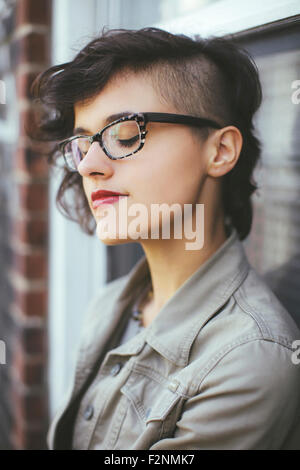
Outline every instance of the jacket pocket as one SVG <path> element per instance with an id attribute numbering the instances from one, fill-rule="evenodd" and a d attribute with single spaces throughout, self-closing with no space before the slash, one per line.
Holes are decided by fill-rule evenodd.
<path id="1" fill-rule="evenodd" d="M 184 398 L 180 393 L 173 391 L 174 380 L 167 381 L 164 377 L 159 376 L 154 370 L 152 375 L 148 369 L 146 374 L 140 371 L 132 371 L 124 385 L 120 388 L 121 394 L 120 404 L 123 411 L 123 416 L 122 423 L 119 419 L 119 430 L 114 429 L 114 442 L 110 441 L 109 446 L 110 449 L 149 449 L 154 442 L 172 434 L 176 422 L 180 413 L 181 405 Z"/>

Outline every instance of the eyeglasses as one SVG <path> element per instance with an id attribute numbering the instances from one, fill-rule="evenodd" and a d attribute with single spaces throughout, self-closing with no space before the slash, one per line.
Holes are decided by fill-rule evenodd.
<path id="1" fill-rule="evenodd" d="M 182 124 L 201 128 L 210 127 L 219 129 L 223 126 L 209 119 L 196 117 L 187 115 L 154 112 L 144 113 L 139 113 L 129 114 L 118 119 L 108 124 L 101 130 L 92 136 L 84 135 L 77 135 L 64 140 L 57 145 L 63 156 L 69 171 L 74 172 L 78 171 L 78 166 L 91 147 L 92 143 L 98 142 L 106 155 L 113 160 L 117 160 L 125 158 L 136 153 L 143 148 L 148 131 L 146 129 L 146 123 L 151 122 Z"/>

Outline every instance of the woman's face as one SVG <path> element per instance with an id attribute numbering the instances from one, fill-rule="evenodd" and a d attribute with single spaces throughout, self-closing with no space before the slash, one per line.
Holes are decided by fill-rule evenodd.
<path id="1" fill-rule="evenodd" d="M 196 137 L 188 126 L 178 124 L 158 123 L 147 123 L 148 132 L 144 146 L 140 151 L 126 159 L 112 160 L 107 157 L 97 142 L 93 143 L 86 155 L 79 165 L 78 170 L 82 178 L 84 190 L 92 213 L 97 223 L 97 236 L 107 244 L 118 244 L 136 240 L 127 235 L 121 239 L 119 217 L 121 210 L 127 227 L 139 215 L 138 233 L 146 238 L 151 238 L 151 212 L 152 204 L 166 204 L 170 207 L 173 203 L 179 203 L 182 208 L 184 204 L 193 204 L 201 201 L 201 188 L 206 175 L 205 171 L 208 155 L 207 144 Z M 166 112 L 179 114 L 177 110 L 165 102 L 157 95 L 148 78 L 142 75 L 133 75 L 119 77 L 112 81 L 88 104 L 77 103 L 75 107 L 75 127 L 82 127 L 92 135 L 104 127 L 106 117 L 112 114 L 128 111 L 135 112 Z M 91 193 L 98 190 L 106 190 L 126 194 L 126 198 L 121 198 L 113 204 L 103 204 L 93 209 Z M 107 210 L 114 211 L 116 223 L 116 232 L 103 225 L 104 218 L 108 216 Z M 142 212 L 129 212 L 135 208 L 143 208 Z M 127 214 L 124 213 L 126 201 Z M 136 203 L 143 206 L 134 206 Z"/>

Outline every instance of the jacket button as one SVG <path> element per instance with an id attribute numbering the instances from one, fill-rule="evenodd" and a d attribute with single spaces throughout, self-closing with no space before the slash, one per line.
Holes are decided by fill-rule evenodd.
<path id="1" fill-rule="evenodd" d="M 87 420 L 91 419 L 93 415 L 94 411 L 94 407 L 92 405 L 88 405 L 84 411 L 84 418 Z"/>
<path id="2" fill-rule="evenodd" d="M 122 364 L 120 363 L 115 364 L 112 368 L 111 367 L 110 373 L 112 376 L 116 376 L 118 374 L 122 367 Z"/>
<path id="3" fill-rule="evenodd" d="M 169 389 L 174 392 L 176 391 L 179 385 L 179 382 L 177 380 L 173 380 L 168 386 Z"/>

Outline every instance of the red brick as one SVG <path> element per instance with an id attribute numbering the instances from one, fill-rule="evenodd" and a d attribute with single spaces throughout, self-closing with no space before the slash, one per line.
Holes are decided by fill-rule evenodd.
<path id="1" fill-rule="evenodd" d="M 50 23 L 51 17 L 51 0 L 23 0 L 17 3 L 16 20 L 18 26 L 28 23 L 42 24 L 46 24 Z"/>
<path id="2" fill-rule="evenodd" d="M 48 208 L 48 187 L 47 183 L 35 183 L 33 182 L 31 183 L 18 184 L 19 205 L 23 209 L 27 210 L 31 212 L 38 211 L 43 211 L 47 212 Z"/>
<path id="3" fill-rule="evenodd" d="M 21 241 L 21 242 L 30 244 L 37 247 L 44 247 L 47 245 L 48 237 L 48 221 L 44 220 L 31 220 L 17 219 L 13 221 L 14 229 L 13 229 L 16 239 Z"/>
<path id="4" fill-rule="evenodd" d="M 17 427 L 12 433 L 10 437 L 14 450 L 49 450 L 47 446 L 46 439 L 46 434 L 47 430 L 42 428 L 41 430 L 30 430 L 25 427 L 20 427 L 18 424 Z"/>
<path id="5" fill-rule="evenodd" d="M 26 147 L 18 147 L 15 158 L 16 162 L 16 166 L 23 171 L 29 174 L 34 177 L 47 177 L 49 170 L 49 165 L 47 161 L 47 156 L 33 150 L 33 149 Z"/>
<path id="6" fill-rule="evenodd" d="M 45 382 L 46 371 L 45 368 L 45 359 L 43 355 L 33 356 L 26 356 L 19 345 L 14 351 L 12 368 L 14 376 L 22 383 L 28 386 L 43 386 Z"/>
<path id="7" fill-rule="evenodd" d="M 7 410 L 11 409 L 13 414 L 8 413 L 10 429 L 5 429 L 8 442 L 11 437 L 12 447 L 28 449 L 46 449 L 46 434 L 48 423 L 48 402 L 45 370 L 48 351 L 46 324 L 45 320 L 47 305 L 46 295 L 44 291 L 37 293 L 21 293 L 16 288 L 20 289 L 18 282 L 12 292 L 17 294 L 14 299 L 16 311 L 8 310 L 7 320 L 3 317 L 3 327 L 11 322 L 9 349 L 11 360 L 10 370 L 15 379 L 8 383 L 1 383 L 1 392 L 4 396 L 9 395 Z M 13 185 L 13 203 L 17 203 L 18 181 L 22 181 L 20 188 L 21 206 L 27 209 L 18 213 L 18 207 L 12 206 L 11 220 L 15 228 L 12 234 L 14 238 L 42 251 L 47 249 L 48 235 L 47 208 L 47 177 L 49 170 L 44 143 L 40 145 L 26 137 L 23 125 L 32 123 L 36 111 L 31 110 L 26 112 L 18 110 L 20 126 L 17 142 L 18 147 L 13 156 L 13 166 L 17 176 L 9 183 Z M 49 66 L 51 46 L 50 28 L 51 20 L 51 0 L 19 0 L 15 4 L 12 27 L 7 30 L 13 33 L 7 43 L 10 55 L 10 67 L 16 74 L 17 83 L 16 98 L 21 106 L 26 102 L 31 105 L 30 88 L 37 73 L 32 70 L 41 70 Z M 41 279 L 45 278 L 47 267 L 46 253 L 23 255 L 16 253 L 14 260 L 14 270 L 28 280 Z M 34 178 L 45 179 L 45 184 L 43 189 L 34 183 L 34 187 L 23 185 L 24 180 L 17 179 L 25 173 Z M 40 318 L 34 319 L 31 314 L 38 314 Z M 29 210 L 35 211 L 34 215 L 26 214 Z M 16 243 L 16 249 L 21 248 L 21 244 Z M 34 386 L 41 387 L 37 392 Z M 26 394 L 22 385 L 26 385 Z M 14 396 L 9 390 L 15 391 Z M 22 28 L 23 24 L 29 27 Z"/>
<path id="8" fill-rule="evenodd" d="M 13 401 L 14 405 L 14 412 L 16 419 L 22 423 L 28 422 L 32 425 L 38 425 L 42 426 L 42 423 L 47 403 L 45 390 L 42 389 L 38 392 L 29 391 L 25 391 L 22 386 L 18 388 L 18 383 L 13 381 L 12 394 Z"/>
<path id="9" fill-rule="evenodd" d="M 13 257 L 13 263 L 15 271 L 22 275 L 24 277 L 30 280 L 39 279 L 47 279 L 48 275 L 48 266 L 47 253 L 40 252 L 36 253 L 24 254 L 14 252 Z"/>
<path id="10" fill-rule="evenodd" d="M 15 302 L 17 306 L 21 311 L 23 315 L 31 317 L 33 316 L 38 317 L 45 317 L 47 313 L 47 299 L 48 297 L 47 290 L 37 291 L 38 292 L 32 291 L 30 292 L 22 291 L 16 288 L 15 291 Z"/>
<path id="11" fill-rule="evenodd" d="M 35 327 L 31 326 L 27 327 L 22 326 L 18 326 L 16 334 L 16 342 L 18 342 L 21 348 L 29 354 L 45 354 L 47 351 L 46 333 L 44 327 Z"/>
<path id="12" fill-rule="evenodd" d="M 33 32 L 14 40 L 11 44 L 11 48 L 12 66 L 15 69 L 17 65 L 24 63 L 34 63 L 47 64 L 49 61 L 49 37 L 46 33 L 42 33 Z"/>
<path id="13" fill-rule="evenodd" d="M 38 73 L 36 72 L 24 72 L 22 73 L 18 73 L 16 79 L 16 84 L 17 94 L 19 98 L 32 98 L 31 91 L 31 87 L 34 80 L 37 77 Z"/>

